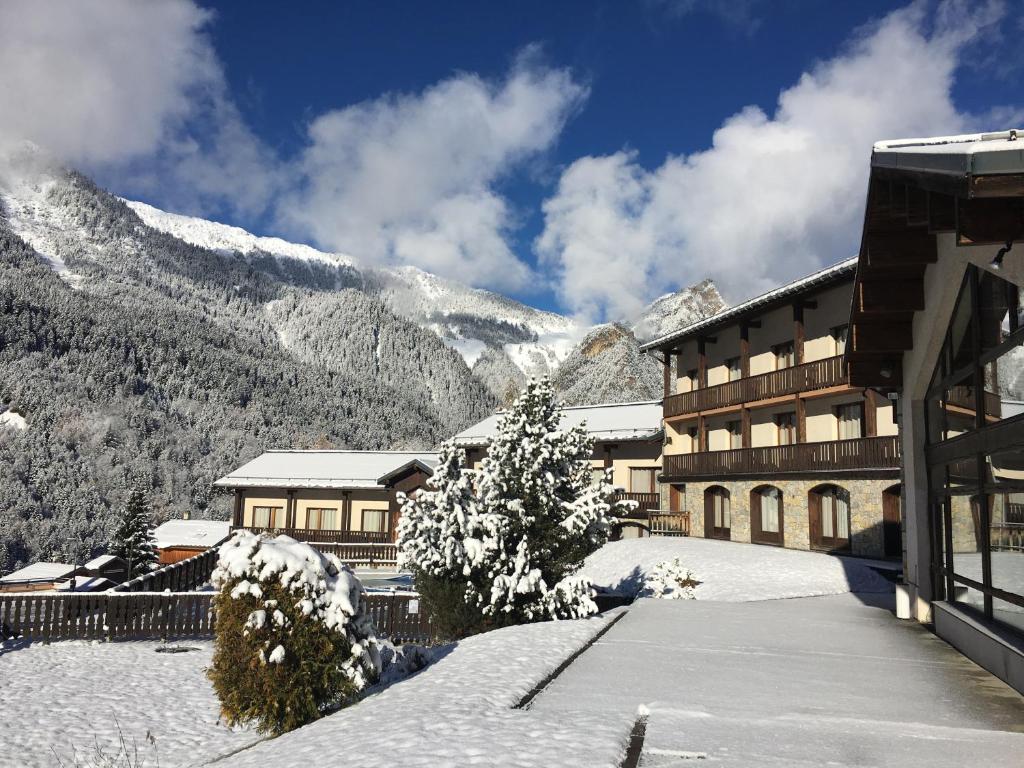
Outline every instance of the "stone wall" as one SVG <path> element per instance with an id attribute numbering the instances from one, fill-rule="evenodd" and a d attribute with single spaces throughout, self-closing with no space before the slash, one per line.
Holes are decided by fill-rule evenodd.
<path id="1" fill-rule="evenodd" d="M 704 537 L 704 497 L 706 489 L 716 486 L 724 487 L 730 494 L 731 519 L 730 540 L 749 543 L 751 539 L 750 508 L 751 492 L 756 488 L 769 484 L 779 488 L 783 498 L 783 538 L 785 547 L 806 550 L 810 549 L 809 493 L 822 484 L 835 484 L 850 493 L 851 551 L 854 555 L 878 558 L 884 557 L 883 532 L 883 491 L 899 482 L 898 477 L 870 477 L 831 479 L 819 476 L 809 478 L 738 480 L 719 482 L 690 482 L 685 484 L 684 508 L 691 512 L 691 536 Z M 662 508 L 669 509 L 669 484 L 662 484 Z"/>

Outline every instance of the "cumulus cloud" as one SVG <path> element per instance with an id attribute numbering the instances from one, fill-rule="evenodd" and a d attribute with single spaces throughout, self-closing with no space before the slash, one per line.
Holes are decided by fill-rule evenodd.
<path id="1" fill-rule="evenodd" d="M 265 204 L 273 178 L 273 162 L 265 173 L 268 155 L 243 122 L 228 95 L 223 71 L 205 31 L 213 16 L 189 0 L 51 0 L 5 0 L 0 7 L 0 151 L 8 152 L 28 140 L 72 166 L 119 180 L 120 192 L 161 190 L 165 198 L 193 208 L 205 207 L 213 201 L 231 200 L 233 209 L 255 210 Z"/>
<path id="2" fill-rule="evenodd" d="M 853 254 L 858 244 L 871 143 L 884 138 L 955 133 L 979 127 L 977 117 L 958 111 L 950 92 L 965 48 L 1002 16 L 1001 5 L 988 5 L 968 12 L 962 4 L 945 4 L 930 15 L 921 4 L 898 11 L 857 33 L 841 54 L 803 74 L 797 83 L 781 92 L 773 115 L 751 105 L 728 118 L 715 133 L 710 148 L 687 156 L 670 156 L 653 171 L 642 167 L 636 154 L 624 150 L 605 157 L 582 157 L 564 170 L 554 195 L 544 203 L 545 227 L 535 245 L 544 265 L 555 274 L 566 305 L 593 319 L 630 317 L 660 292 L 711 276 L 732 300 L 739 300 Z"/>
<path id="3" fill-rule="evenodd" d="M 298 182 L 294 191 L 284 196 L 279 207 L 280 222 L 291 231 L 313 238 L 323 246 L 356 255 L 362 260 L 382 264 L 410 264 L 476 284 L 509 289 L 523 288 L 532 272 L 512 251 L 508 244 L 515 217 L 495 186 L 512 171 L 551 147 L 569 117 L 586 96 L 586 90 L 568 71 L 545 67 L 531 50 L 519 58 L 505 78 L 492 82 L 471 74 L 458 74 L 417 94 L 392 95 L 325 113 L 309 125 L 309 144 L 297 164 Z"/>

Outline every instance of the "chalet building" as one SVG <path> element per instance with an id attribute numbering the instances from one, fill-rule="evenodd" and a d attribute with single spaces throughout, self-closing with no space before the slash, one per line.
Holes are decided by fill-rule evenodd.
<path id="1" fill-rule="evenodd" d="M 154 542 L 160 565 L 170 564 L 191 558 L 226 541 L 230 534 L 231 523 L 227 521 L 192 519 L 173 519 L 163 523 L 156 528 L 153 533 Z"/>
<path id="2" fill-rule="evenodd" d="M 906 489 L 904 504 L 906 531 L 905 580 L 910 600 L 907 615 L 932 624 L 939 635 L 1021 692 L 1024 688 L 1024 305 L 1024 143 L 1011 131 L 997 134 L 892 141 L 876 144 L 872 156 L 866 210 L 850 322 L 849 369 L 852 385 L 899 391 L 902 448 Z"/>
<path id="3" fill-rule="evenodd" d="M 127 579 L 127 564 L 120 558 L 110 555 L 101 555 L 82 565 L 77 565 L 55 562 L 36 562 L 0 578 L 0 592 L 67 591 L 91 592 L 108 590 Z"/>
<path id="4" fill-rule="evenodd" d="M 355 451 L 348 450 L 278 450 L 266 452 L 213 484 L 234 491 L 233 527 L 284 534 L 309 542 L 370 543 L 393 542 L 399 515 L 397 492 L 413 493 L 424 485 L 436 465 L 436 454 L 424 452 Z"/>
<path id="5" fill-rule="evenodd" d="M 891 401 L 871 387 L 850 385 L 844 360 L 857 259 L 849 259 L 643 345 L 664 365 L 662 508 L 690 514 L 691 534 L 710 538 L 875 557 L 901 556 L 900 520 L 899 445 Z"/>
<path id="6" fill-rule="evenodd" d="M 638 502 L 636 514 L 622 520 L 624 535 L 649 533 L 649 513 L 659 510 L 661 495 L 659 477 L 661 470 L 661 447 L 663 436 L 661 421 L 661 405 L 659 401 L 648 401 L 562 408 L 564 429 L 582 424 L 595 443 L 591 461 L 596 470 L 612 469 L 612 482 L 618 490 L 617 498 Z M 476 468 L 484 458 L 487 442 L 496 435 L 500 412 L 455 435 L 454 440 L 466 448 L 468 464 Z"/>

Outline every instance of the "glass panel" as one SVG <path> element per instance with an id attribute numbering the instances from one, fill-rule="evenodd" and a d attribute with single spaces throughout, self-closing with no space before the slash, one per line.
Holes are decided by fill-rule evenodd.
<path id="1" fill-rule="evenodd" d="M 727 427 L 730 437 L 730 449 L 738 449 L 742 448 L 742 431 L 741 422 L 737 421 L 731 421 L 727 423 Z"/>
<path id="2" fill-rule="evenodd" d="M 780 493 L 777 488 L 763 489 L 760 493 L 761 521 L 761 531 L 768 533 L 779 533 L 779 515 Z"/>
<path id="3" fill-rule="evenodd" d="M 593 467 L 591 470 L 591 485 L 594 486 L 598 485 L 603 480 L 605 475 L 605 471 L 603 467 Z"/>
<path id="4" fill-rule="evenodd" d="M 953 584 L 953 594 L 949 597 L 953 602 L 958 603 L 976 611 L 982 612 L 984 608 L 984 600 L 982 592 L 972 587 L 957 583 Z"/>
<path id="5" fill-rule="evenodd" d="M 776 420 L 778 428 L 778 445 L 790 445 L 795 443 L 795 415 L 791 413 L 781 414 L 776 416 Z"/>
<path id="6" fill-rule="evenodd" d="M 998 598 L 993 598 L 993 618 L 1001 623 L 1018 632 L 1024 633 L 1024 607 L 1018 605 Z M 993 562 L 993 568 L 995 568 L 995 562 Z"/>
<path id="7" fill-rule="evenodd" d="M 839 438 L 844 440 L 847 439 L 857 439 L 862 437 L 862 422 L 863 408 L 862 404 L 856 403 L 852 403 L 839 406 L 838 410 L 839 430 Z"/>
<path id="8" fill-rule="evenodd" d="M 363 531 L 376 532 L 385 532 L 385 520 L 386 510 L 364 510 L 362 514 Z"/>
<path id="9" fill-rule="evenodd" d="M 835 354 L 840 355 L 845 353 L 846 349 L 848 334 L 848 326 L 844 325 L 833 329 L 833 337 L 835 344 Z"/>
<path id="10" fill-rule="evenodd" d="M 980 495 L 970 496 L 961 495 L 950 497 L 951 513 L 951 526 L 953 565 L 954 573 L 982 583 L 981 545 L 983 538 L 980 520 Z"/>
<path id="11" fill-rule="evenodd" d="M 336 530 L 338 527 L 337 519 L 338 509 L 322 509 L 320 512 L 320 530 Z"/>
<path id="12" fill-rule="evenodd" d="M 822 536 L 829 539 L 833 538 L 834 534 L 833 522 L 835 513 L 834 504 L 835 500 L 831 491 L 826 491 L 821 494 L 820 503 L 821 513 Z"/>
<path id="13" fill-rule="evenodd" d="M 835 500 L 837 528 L 837 539 L 848 540 L 850 537 L 849 522 L 850 517 L 849 496 L 847 492 L 841 489 L 837 489 L 835 493 Z"/>

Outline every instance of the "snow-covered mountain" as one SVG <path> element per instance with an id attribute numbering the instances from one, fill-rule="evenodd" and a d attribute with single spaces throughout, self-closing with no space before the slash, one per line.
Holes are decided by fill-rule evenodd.
<path id="1" fill-rule="evenodd" d="M 709 278 L 675 292 L 663 295 L 650 304 L 638 317 L 634 318 L 631 325 L 636 337 L 642 341 L 647 341 L 675 331 L 686 325 L 711 316 L 727 308 L 726 304 L 714 284 Z"/>
<path id="2" fill-rule="evenodd" d="M 553 384 L 564 402 L 573 406 L 615 402 L 630 402 L 660 399 L 662 394 L 662 374 L 660 364 L 651 357 L 640 352 L 639 343 L 632 331 L 621 324 L 613 323 L 594 327 L 560 366 L 553 380 Z"/>
<path id="3" fill-rule="evenodd" d="M 361 267 L 355 258 L 345 254 L 323 252 L 306 245 L 293 243 L 274 237 L 256 236 L 243 229 L 198 218 L 165 212 L 142 202 L 125 201 L 147 225 L 190 243 L 222 252 L 237 252 L 249 258 L 270 256 L 280 261 L 303 261 L 342 267 L 344 287 L 358 287 L 377 296 L 394 312 L 434 332 L 447 344 L 458 351 L 471 367 L 485 348 L 502 348 L 526 375 L 551 373 L 586 331 L 570 318 L 534 308 L 490 291 L 470 287 L 411 266 L 389 268 Z"/>

